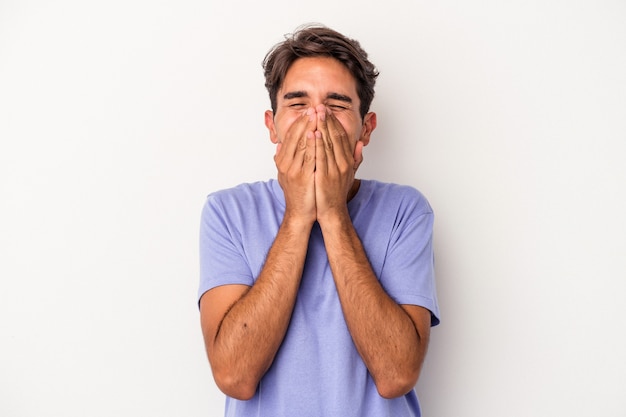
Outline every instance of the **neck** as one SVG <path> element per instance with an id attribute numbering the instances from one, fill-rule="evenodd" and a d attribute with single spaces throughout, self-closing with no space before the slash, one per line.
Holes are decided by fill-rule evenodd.
<path id="1" fill-rule="evenodd" d="M 357 193 L 359 189 L 360 185 L 360 179 L 355 179 L 348 193 L 347 197 L 347 201 L 353 200 L 352 199 Z"/>

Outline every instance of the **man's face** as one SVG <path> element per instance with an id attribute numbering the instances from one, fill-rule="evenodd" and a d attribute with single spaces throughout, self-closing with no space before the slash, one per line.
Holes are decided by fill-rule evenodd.
<path id="1" fill-rule="evenodd" d="M 277 94 L 277 103 L 275 113 L 268 110 L 265 115 L 265 123 L 269 130 L 272 143 L 281 143 L 290 126 L 310 108 L 314 108 L 319 105 L 323 105 L 331 111 L 341 124 L 346 132 L 353 150 L 357 141 L 361 140 L 364 146 L 368 144 L 371 133 L 376 125 L 376 118 L 374 113 L 368 113 L 362 121 L 359 110 L 360 102 L 356 88 L 356 81 L 348 69 L 341 63 L 333 58 L 327 57 L 307 57 L 297 59 L 291 66 L 287 72 L 282 85 Z"/>

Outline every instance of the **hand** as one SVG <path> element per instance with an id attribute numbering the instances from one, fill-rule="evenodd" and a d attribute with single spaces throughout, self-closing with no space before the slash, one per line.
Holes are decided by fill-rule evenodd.
<path id="1" fill-rule="evenodd" d="M 315 196 L 317 212 L 317 219 L 321 224 L 331 216 L 348 216 L 347 205 L 348 195 L 354 183 L 356 169 L 362 160 L 362 143 L 358 142 L 354 146 L 350 141 L 348 135 L 340 122 L 332 112 L 321 104 L 316 109 L 317 120 L 315 161 L 316 165 L 315 178 Z"/>
<path id="2" fill-rule="evenodd" d="M 285 217 L 300 220 L 312 224 L 316 218 L 315 185 L 314 177 L 315 173 L 315 132 L 317 125 L 317 120 L 314 108 L 309 108 L 303 115 L 290 126 L 283 141 L 277 145 L 277 150 L 274 158 L 278 171 L 278 180 L 285 195 L 286 207 Z"/>

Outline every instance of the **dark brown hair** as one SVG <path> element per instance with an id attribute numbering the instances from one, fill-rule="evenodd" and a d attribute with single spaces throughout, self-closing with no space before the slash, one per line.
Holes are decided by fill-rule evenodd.
<path id="1" fill-rule="evenodd" d="M 272 110 L 276 111 L 277 101 L 277 94 L 291 65 L 299 58 L 325 56 L 336 59 L 346 66 L 356 80 L 358 94 L 360 101 L 360 114 L 362 119 L 367 113 L 374 97 L 374 86 L 379 73 L 375 67 L 368 59 L 368 55 L 361 47 L 358 41 L 348 38 L 340 33 L 324 26 L 310 25 L 298 29 L 294 34 L 286 35 L 284 41 L 274 46 L 268 53 L 263 61 L 263 65 L 265 80 L 265 85 L 269 93 Z"/>

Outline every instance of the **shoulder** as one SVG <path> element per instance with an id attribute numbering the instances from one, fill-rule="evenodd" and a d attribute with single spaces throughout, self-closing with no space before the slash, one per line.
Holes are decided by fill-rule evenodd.
<path id="1" fill-rule="evenodd" d="M 226 211 L 239 209 L 248 210 L 256 206 L 273 205 L 279 202 L 274 190 L 274 184 L 275 180 L 269 180 L 250 183 L 243 183 L 231 188 L 224 189 L 212 192 L 206 197 L 205 207 L 221 208 Z"/>
<path id="2" fill-rule="evenodd" d="M 404 212 L 409 211 L 415 215 L 428 214 L 433 214 L 432 208 L 426 197 L 417 189 L 409 185 L 382 182 L 374 180 L 362 180 L 362 186 L 368 206 L 382 207 L 383 209 Z"/>
<path id="3" fill-rule="evenodd" d="M 277 193 L 280 187 L 275 180 L 240 184 L 234 187 L 211 192 L 207 197 L 202 212 L 202 217 L 206 223 L 218 221 L 226 224 L 243 226 L 261 222 L 266 222 L 276 217 L 277 213 L 284 211 L 284 202 L 282 194 Z"/>
<path id="4" fill-rule="evenodd" d="M 225 201 L 243 199 L 254 199 L 261 198 L 266 195 L 271 193 L 271 185 L 273 180 L 261 181 L 250 183 L 243 183 L 233 187 L 214 191 L 208 194 L 207 199 L 209 201 Z"/>

